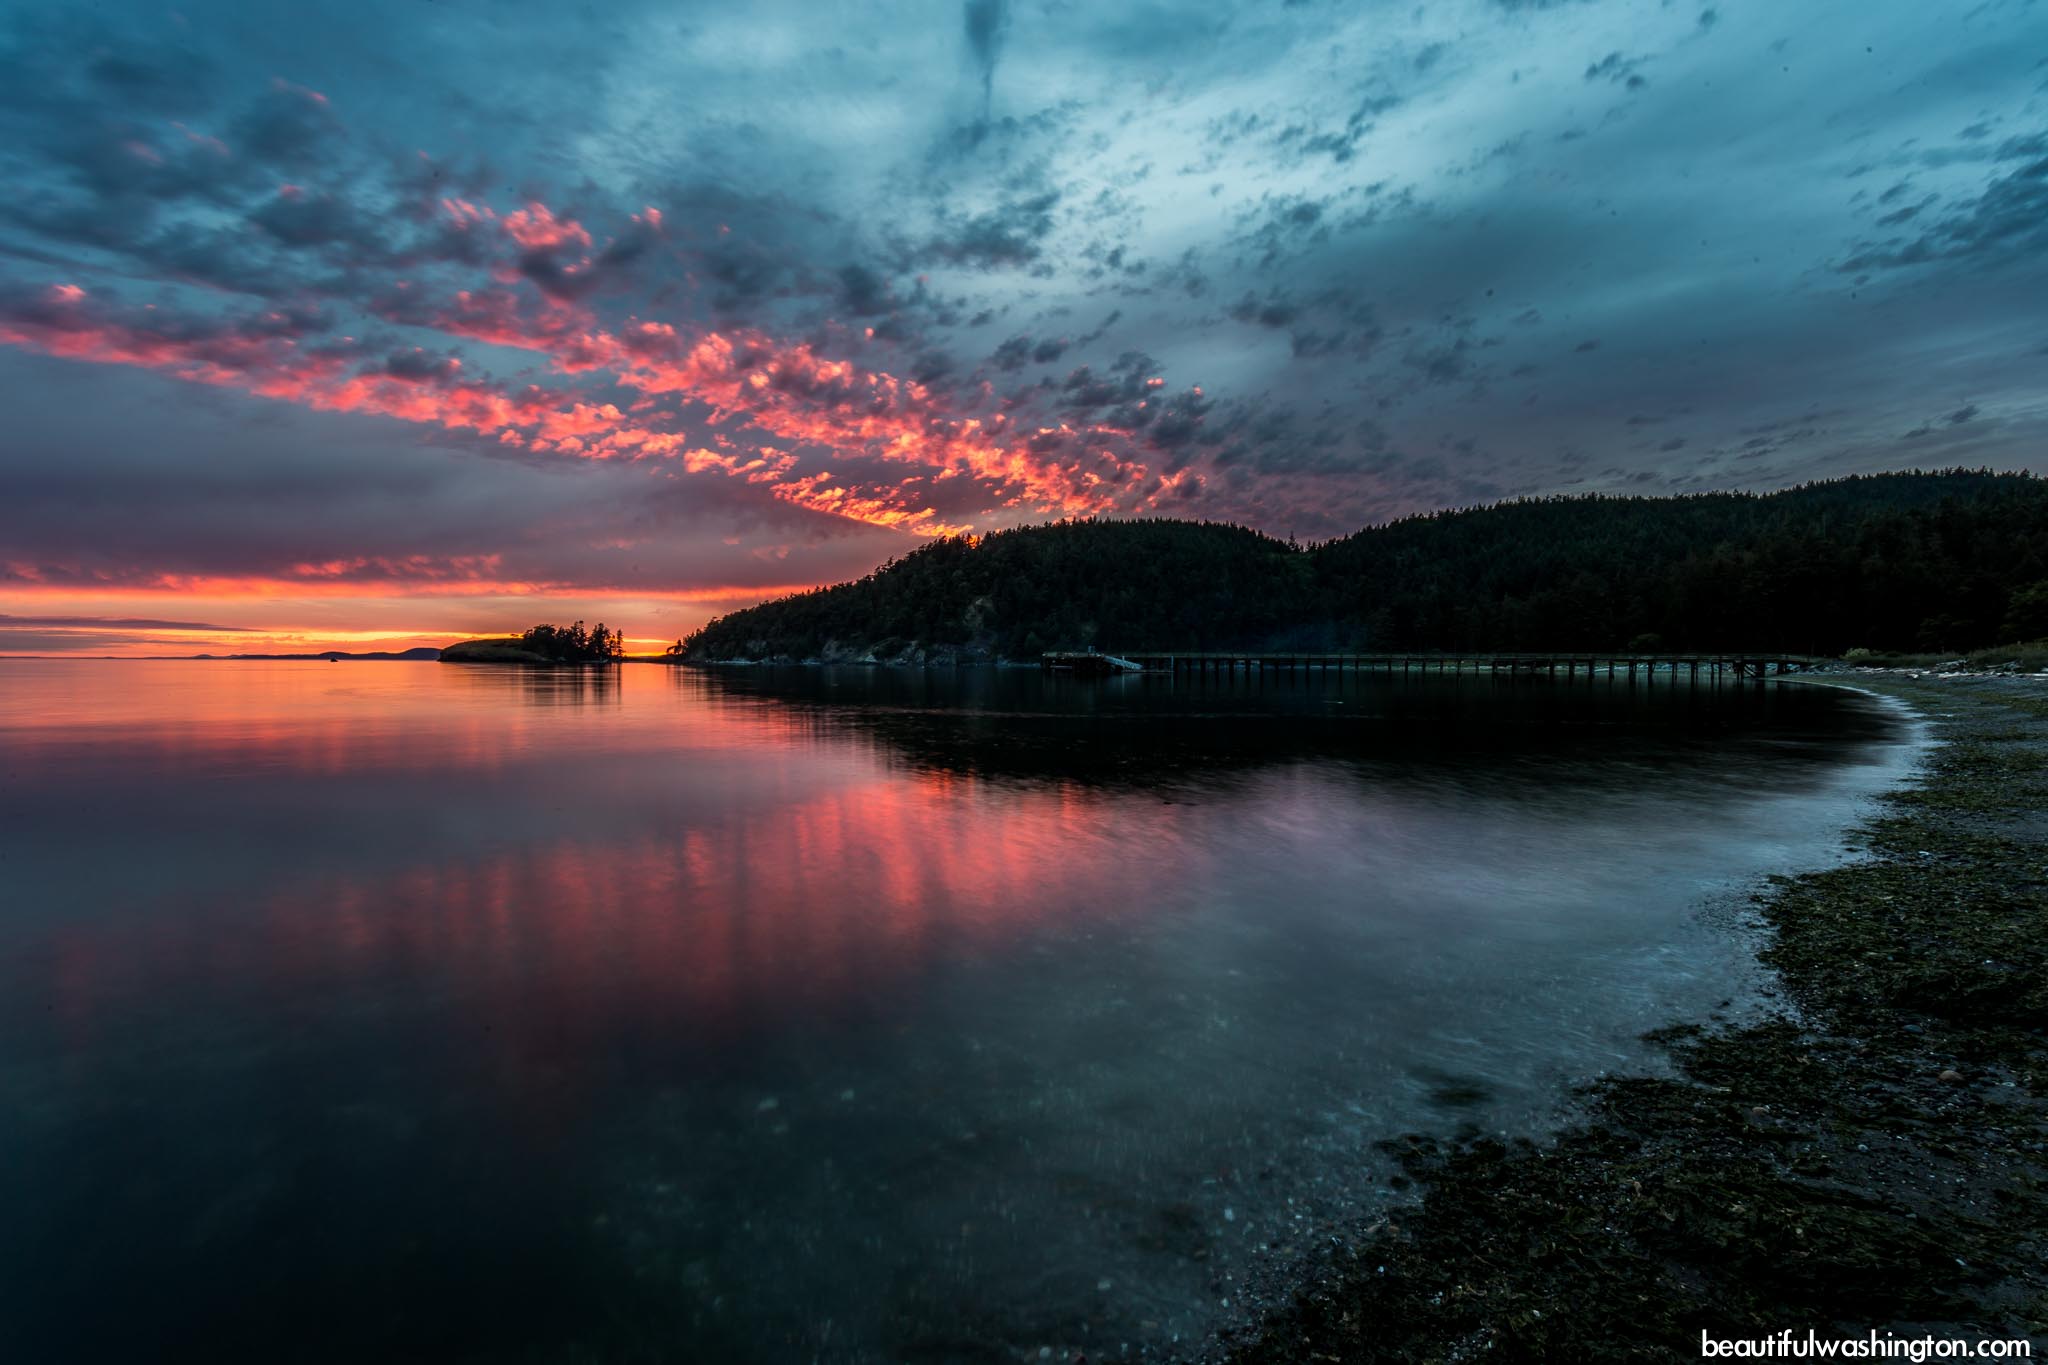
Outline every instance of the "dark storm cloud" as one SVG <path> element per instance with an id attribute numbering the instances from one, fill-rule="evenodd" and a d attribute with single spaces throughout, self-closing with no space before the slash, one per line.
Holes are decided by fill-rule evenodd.
<path id="1" fill-rule="evenodd" d="M 1465 382 L 1473 377 L 1475 363 L 1469 338 L 1460 336 L 1441 344 L 1409 350 L 1402 358 L 1403 363 L 1418 374 L 1424 382 L 1431 384 L 1451 384 Z"/>
<path id="2" fill-rule="evenodd" d="M 314 166 L 333 156 L 342 131 L 325 95 L 275 78 L 268 89 L 228 126 L 228 142 L 264 163 L 294 170 Z"/>
<path id="3" fill-rule="evenodd" d="M 1246 214 L 1250 226 L 1239 238 L 1260 270 L 1268 270 L 1331 240 L 1333 229 L 1327 201 L 1299 194 L 1271 197 Z"/>
<path id="4" fill-rule="evenodd" d="M 1939 214 L 1934 223 L 1918 235 L 1864 247 L 1837 265 L 1844 272 L 1917 266 L 1944 261 L 2024 255 L 2038 258 L 2048 244 L 2048 136 L 2038 135 L 2009 142 L 1996 159 L 2020 162 L 2014 169 L 1994 177 L 1979 194 Z M 1932 197 L 1878 218 L 1881 227 L 1903 224 L 1938 202 Z M 1896 185 L 1887 197 L 1905 187 Z"/>
<path id="5" fill-rule="evenodd" d="M 887 279 L 871 268 L 856 264 L 843 267 L 840 272 L 842 306 L 847 313 L 855 317 L 868 317 L 889 312 L 895 306 Z"/>
<path id="6" fill-rule="evenodd" d="M 1031 265 L 1040 255 L 1043 241 L 1054 231 L 1053 213 L 1061 200 L 1058 191 L 1049 191 L 1006 201 L 996 207 L 960 221 L 943 222 L 941 233 L 926 242 L 922 254 L 926 259 L 984 269 L 1013 268 Z"/>
<path id="7" fill-rule="evenodd" d="M 283 192 L 251 213 L 248 220 L 287 247 L 314 247 L 349 243 L 367 254 L 386 255 L 364 216 L 352 202 L 337 195 L 310 195 L 300 192 Z"/>
<path id="8" fill-rule="evenodd" d="M 460 372 L 461 364 L 459 357 L 450 354 L 434 355 L 417 348 L 392 354 L 383 363 L 384 372 L 398 378 L 422 382 L 447 381 Z"/>
<path id="9" fill-rule="evenodd" d="M 1027 334 L 1021 334 L 1004 340 L 990 357 L 990 363 L 1003 372 L 1015 372 L 1030 364 L 1046 365 L 1058 361 L 1068 350 L 1072 344 L 1067 337 L 1045 337 L 1035 339 Z"/>
<path id="10" fill-rule="evenodd" d="M 1271 328 L 1285 328 L 1295 321 L 1301 311 L 1292 301 L 1272 296 L 1262 300 L 1248 292 L 1230 311 L 1231 317 L 1239 322 L 1252 323 Z"/>
<path id="11" fill-rule="evenodd" d="M 1385 94 L 1366 94 L 1348 116 L 1340 129 L 1313 130 L 1298 124 L 1282 129 L 1274 140 L 1282 149 L 1295 150 L 1306 156 L 1325 155 L 1340 165 L 1352 161 L 1362 141 L 1375 129 L 1378 117 L 1402 105 L 1401 97 Z"/>
<path id="12" fill-rule="evenodd" d="M 1007 0 L 966 0 L 963 12 L 965 36 L 982 86 L 982 124 L 986 126 L 992 102 L 995 72 L 1010 22 L 1010 6 Z"/>
<path id="13" fill-rule="evenodd" d="M 1620 51 L 1613 51 L 1587 66 L 1582 79 L 1590 82 L 1601 81 L 1621 85 L 1631 90 L 1643 88 L 1648 82 L 1639 72 L 1646 59 L 1638 57 L 1625 57 Z"/>

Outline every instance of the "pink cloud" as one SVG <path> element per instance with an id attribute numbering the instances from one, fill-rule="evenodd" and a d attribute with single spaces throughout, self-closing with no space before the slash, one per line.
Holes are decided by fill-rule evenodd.
<path id="1" fill-rule="evenodd" d="M 522 247 L 531 250 L 557 249 L 570 246 L 588 251 L 592 244 L 592 236 L 581 224 L 573 220 L 557 218 L 545 204 L 535 201 L 503 218 L 505 232 Z"/>

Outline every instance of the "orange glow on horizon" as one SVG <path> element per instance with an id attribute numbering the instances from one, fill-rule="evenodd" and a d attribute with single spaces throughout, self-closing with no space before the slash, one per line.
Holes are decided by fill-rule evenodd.
<path id="1" fill-rule="evenodd" d="M 198 654 L 368 652 L 444 646 L 462 639 L 512 636 L 537 623 L 583 620 L 625 630 L 630 653 L 658 653 L 714 616 L 812 588 L 813 584 L 710 585 L 666 590 L 454 581 L 397 585 L 328 579 L 166 577 L 143 585 L 11 584 L 0 596 L 0 656 L 139 657 Z M 167 625 L 123 626 L 120 620 L 169 617 L 202 624 L 187 629 Z"/>

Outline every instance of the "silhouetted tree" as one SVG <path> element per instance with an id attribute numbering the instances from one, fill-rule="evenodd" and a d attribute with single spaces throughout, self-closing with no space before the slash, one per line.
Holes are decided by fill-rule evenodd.
<path id="1" fill-rule="evenodd" d="M 623 638 L 620 632 L 608 631 L 601 622 L 593 629 L 587 629 L 579 619 L 568 627 L 542 624 L 523 632 L 521 640 L 525 648 L 555 661 L 581 663 L 614 661 L 623 655 Z"/>

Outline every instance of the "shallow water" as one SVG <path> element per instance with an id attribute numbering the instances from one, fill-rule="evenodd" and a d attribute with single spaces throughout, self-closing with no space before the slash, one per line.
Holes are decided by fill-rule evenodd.
<path id="1" fill-rule="evenodd" d="M 529 670 L 413 664 L 0 662 L 0 1342 L 21 1362 L 935 1360 L 1170 1353 L 1238 1310 L 1254 1265 L 1297 1259 L 1385 1197 L 1377 1140 L 1411 1129 L 1537 1131 L 1572 1080 L 1648 1059 L 1642 1030 L 1750 998 L 1756 984 L 1732 905 L 1756 875 L 1833 856 L 1855 800 L 1894 778 L 1910 756 L 1905 727 L 1871 701 L 1831 689 L 1473 679 L 1074 680 L 1028 672 Z"/>

